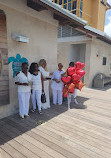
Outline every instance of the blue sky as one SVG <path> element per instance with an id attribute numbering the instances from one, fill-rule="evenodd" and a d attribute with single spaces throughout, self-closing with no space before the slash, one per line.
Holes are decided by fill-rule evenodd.
<path id="1" fill-rule="evenodd" d="M 111 36 L 111 9 L 107 11 L 106 14 L 105 28 L 105 30 L 104 30 L 106 34 L 109 34 L 107 35 Z M 107 0 L 107 1 L 111 6 L 111 0 Z"/>

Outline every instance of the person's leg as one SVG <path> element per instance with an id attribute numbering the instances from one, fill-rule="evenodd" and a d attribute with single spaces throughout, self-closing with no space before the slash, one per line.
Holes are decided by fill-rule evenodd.
<path id="1" fill-rule="evenodd" d="M 41 97 L 42 91 L 40 90 L 36 90 L 36 97 L 38 108 L 39 113 L 41 110 Z"/>
<path id="2" fill-rule="evenodd" d="M 25 110 L 25 93 L 21 92 L 18 92 L 19 106 L 19 113 L 20 117 L 24 118 Z"/>
<path id="3" fill-rule="evenodd" d="M 71 97 L 71 93 L 69 93 L 67 97 L 68 103 L 68 109 L 70 109 Z"/>
<path id="4" fill-rule="evenodd" d="M 56 105 L 57 103 L 57 90 L 53 89 L 52 88 L 53 98 L 53 104 Z"/>
<path id="5" fill-rule="evenodd" d="M 74 97 L 74 103 L 77 104 L 78 104 L 77 99 L 76 101 L 77 94 L 77 90 L 76 88 L 73 95 Z"/>
<path id="6" fill-rule="evenodd" d="M 25 95 L 25 116 L 28 116 L 29 112 L 29 106 L 30 96 L 30 92 L 26 92 Z"/>
<path id="7" fill-rule="evenodd" d="M 57 92 L 58 96 L 57 94 L 58 100 L 58 104 L 61 105 L 62 105 L 62 100 L 63 100 L 62 96 L 62 92 L 63 91 L 59 90 Z"/>
<path id="8" fill-rule="evenodd" d="M 32 99 L 33 111 L 35 111 L 36 107 L 36 91 L 34 90 L 32 90 L 31 99 Z"/>

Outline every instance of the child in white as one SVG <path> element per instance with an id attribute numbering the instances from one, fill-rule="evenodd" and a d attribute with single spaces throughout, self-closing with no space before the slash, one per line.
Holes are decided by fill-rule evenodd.
<path id="1" fill-rule="evenodd" d="M 36 102 L 37 102 L 39 114 L 42 114 L 41 109 L 41 95 L 43 90 L 44 92 L 43 80 L 41 72 L 38 70 L 38 64 L 36 63 L 32 63 L 30 67 L 30 72 L 32 75 L 32 99 L 33 111 L 32 111 L 33 113 L 36 109 Z"/>
<path id="2" fill-rule="evenodd" d="M 52 80 L 53 80 L 51 85 L 53 97 L 53 104 L 56 105 L 58 103 L 60 106 L 62 103 L 62 92 L 64 84 L 63 83 L 61 80 L 62 74 L 64 74 L 64 71 L 62 71 L 63 66 L 60 62 L 58 65 L 58 70 L 55 70 L 52 76 Z"/>
<path id="3" fill-rule="evenodd" d="M 67 97 L 68 101 L 68 108 L 70 108 L 71 98 L 72 95 L 74 99 L 74 103 L 77 104 L 78 104 L 78 103 L 76 99 L 77 95 L 77 89 L 75 87 L 74 92 L 75 93 L 69 93 Z M 69 67 L 74 67 L 75 66 L 74 62 L 70 62 Z"/>
<path id="4" fill-rule="evenodd" d="M 21 71 L 16 75 L 15 80 L 15 84 L 19 85 L 18 86 L 18 91 L 19 107 L 19 114 L 21 118 L 24 118 L 24 116 L 28 117 L 29 115 L 28 116 L 29 110 L 29 103 L 31 91 L 31 88 L 30 83 L 32 78 L 31 74 L 26 70 L 28 70 L 28 66 L 27 63 L 23 63 L 22 66 L 22 71 Z"/>

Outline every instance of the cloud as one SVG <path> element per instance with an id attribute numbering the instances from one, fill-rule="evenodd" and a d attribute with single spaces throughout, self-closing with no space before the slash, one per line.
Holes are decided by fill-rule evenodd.
<path id="1" fill-rule="evenodd" d="M 109 36 L 111 37 L 111 16 L 109 16 L 108 19 L 109 19 L 109 23 L 105 26 L 104 32 Z"/>
<path id="2" fill-rule="evenodd" d="M 107 1 L 111 6 L 111 0 L 107 0 Z"/>
<path id="3" fill-rule="evenodd" d="M 107 11 L 106 14 L 105 27 L 104 31 L 107 35 L 111 37 L 111 9 Z M 111 0 L 107 0 L 107 1 L 111 6 Z"/>

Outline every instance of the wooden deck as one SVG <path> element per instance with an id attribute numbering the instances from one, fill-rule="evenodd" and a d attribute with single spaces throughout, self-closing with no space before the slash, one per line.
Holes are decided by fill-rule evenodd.
<path id="1" fill-rule="evenodd" d="M 107 91 L 102 91 L 90 89 L 83 89 L 83 91 L 79 93 L 78 100 L 80 104 L 77 106 L 71 105 L 71 109 L 67 112 L 67 106 L 65 103 L 61 106 L 53 106 L 49 109 L 44 111 L 44 115 L 42 116 L 38 115 L 37 113 L 31 114 L 30 113 L 31 117 L 26 119 L 22 120 L 16 115 L 5 118 L 0 121 L 0 158 L 60 158 L 111 158 L 111 90 Z"/>

